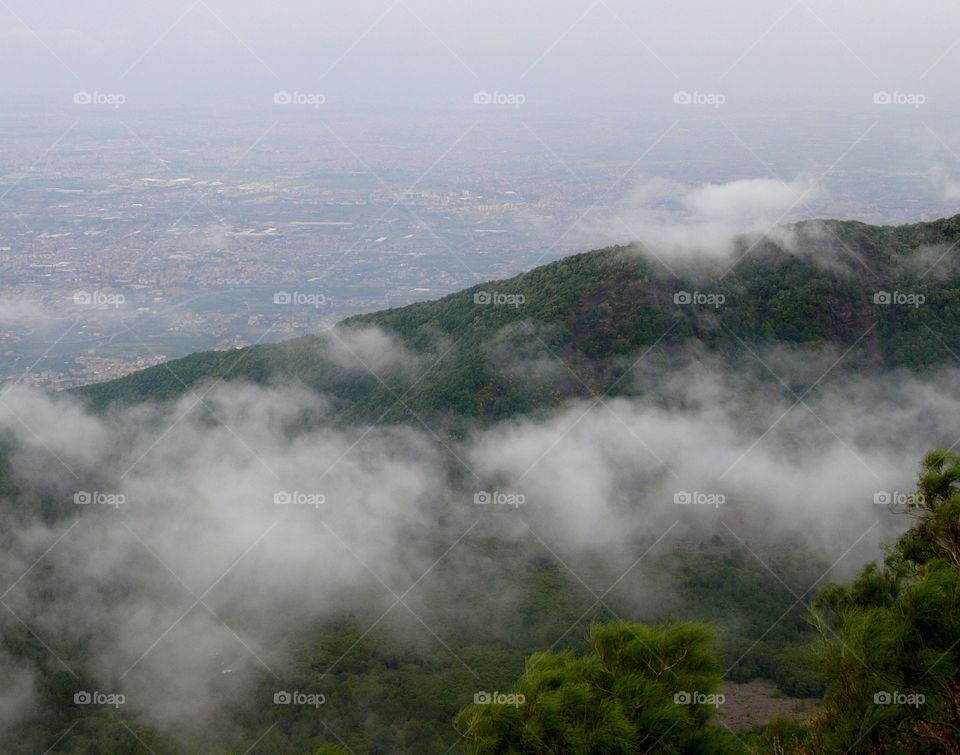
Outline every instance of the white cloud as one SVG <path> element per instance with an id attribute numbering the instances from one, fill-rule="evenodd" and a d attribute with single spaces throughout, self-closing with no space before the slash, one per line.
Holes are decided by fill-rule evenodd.
<path id="1" fill-rule="evenodd" d="M 934 186 L 941 196 L 943 200 L 950 202 L 960 200 L 960 182 L 954 179 L 951 173 L 943 165 L 935 165 L 930 171 L 930 179 Z"/>
<path id="2" fill-rule="evenodd" d="M 23 298 L 16 298 L 6 295 L 0 295 L 0 328 L 7 326 L 39 326 L 47 324 L 53 320 L 51 313 L 32 300 Z"/>
<path id="3" fill-rule="evenodd" d="M 754 240 L 764 234 L 772 234 L 782 241 L 782 230 L 776 226 L 794 219 L 791 213 L 816 199 L 824 191 L 818 182 L 801 175 L 789 182 L 772 179 L 742 179 L 720 184 L 710 183 L 694 186 L 654 178 L 641 183 L 630 196 L 618 214 L 632 235 L 664 259 L 722 258 L 731 255 L 738 239 Z M 622 226 L 614 220 L 608 222 L 607 231 L 622 232 Z"/>

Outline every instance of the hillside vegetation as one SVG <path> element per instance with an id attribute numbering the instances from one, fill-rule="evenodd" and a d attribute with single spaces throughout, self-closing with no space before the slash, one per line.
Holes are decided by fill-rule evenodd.
<path id="1" fill-rule="evenodd" d="M 110 382 L 83 387 L 79 392 L 93 407 L 172 399 L 210 381 L 299 382 L 336 399 L 336 412 L 345 421 L 392 422 L 409 420 L 411 411 L 422 418 L 464 416 L 490 421 L 556 405 L 569 398 L 594 393 L 628 394 L 637 390 L 632 381 L 619 379 L 631 356 L 652 348 L 664 356 L 695 345 L 732 360 L 763 346 L 834 348 L 845 355 L 841 370 L 881 371 L 902 366 L 919 371 L 952 358 L 944 345 L 960 340 L 960 278 L 954 246 L 960 239 L 960 216 L 934 222 L 896 227 L 874 227 L 855 222 L 807 222 L 791 228 L 795 240 L 789 251 L 768 240 L 753 246 L 741 241 L 740 262 L 726 275 L 729 263 L 696 267 L 696 274 L 675 265 L 676 278 L 658 261 L 632 247 L 612 247 L 562 259 L 507 280 L 487 283 L 436 300 L 351 318 L 341 324 L 344 329 L 377 327 L 422 358 L 417 371 L 367 370 L 359 361 L 348 367 L 319 358 L 337 337 L 320 335 L 229 351 L 199 353 Z M 544 366 L 557 364 L 567 365 L 558 375 Z M 876 302 L 886 294 L 891 303 Z"/>

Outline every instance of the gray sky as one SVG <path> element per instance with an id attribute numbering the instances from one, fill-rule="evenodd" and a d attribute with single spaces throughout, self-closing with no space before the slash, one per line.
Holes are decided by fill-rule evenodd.
<path id="1" fill-rule="evenodd" d="M 616 106 L 628 100 L 648 109 L 670 108 L 676 90 L 724 93 L 728 109 L 770 112 L 785 108 L 866 109 L 879 89 L 924 94 L 928 108 L 955 110 L 958 96 L 950 78 L 960 60 L 960 6 L 946 0 L 897 1 L 757 0 L 710 4 L 683 1 L 630 3 L 621 0 L 442 2 L 435 0 L 384 0 L 262 3 L 249 0 L 179 0 L 170 3 L 58 2 L 51 0 L 9 0 L 0 7 L 0 57 L 7 72 L 0 89 L 7 102 L 59 103 L 79 89 L 124 93 L 130 105 L 256 104 L 281 89 L 325 93 L 329 103 L 468 102 L 479 89 L 525 94 L 529 104 L 548 103 L 576 110 L 585 104 Z"/>

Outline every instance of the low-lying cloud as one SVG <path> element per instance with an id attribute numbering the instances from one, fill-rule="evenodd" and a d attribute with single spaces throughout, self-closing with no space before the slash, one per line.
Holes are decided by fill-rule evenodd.
<path id="1" fill-rule="evenodd" d="M 226 383 L 215 386 L 200 403 L 191 393 L 170 405 L 132 408 L 94 417 L 67 396 L 52 397 L 20 386 L 7 391 L 0 406 L 0 434 L 9 443 L 13 477 L 22 488 L 59 503 L 59 514 L 38 515 L 32 494 L 7 499 L 1 561 L 6 603 L 79 676 L 93 674 L 99 689 L 123 692 L 127 706 L 167 730 L 202 725 L 251 688 L 224 678 L 271 678 L 283 670 L 291 641 L 316 622 L 352 611 L 379 615 L 424 574 L 448 545 L 457 544 L 433 569 L 433 578 L 447 584 L 472 577 L 485 562 L 479 532 L 542 551 L 544 546 L 574 568 L 582 557 L 606 561 L 615 572 L 629 565 L 639 545 L 714 532 L 736 533 L 763 559 L 783 537 L 800 537 L 832 560 L 857 543 L 839 567 L 849 572 L 879 553 L 878 544 L 905 525 L 875 495 L 911 489 L 921 456 L 931 445 L 951 443 L 960 375 L 952 370 L 924 379 L 901 376 L 841 382 L 798 403 L 776 385 L 755 383 L 740 372 L 697 359 L 676 371 L 676 389 L 645 397 L 573 402 L 542 418 L 522 418 L 475 430 L 459 441 L 439 439 L 419 426 L 333 428 L 326 399 L 300 387 L 268 388 Z M 423 585 L 406 599 L 423 616 L 439 596 Z M 0 716 L 13 721 L 27 711 L 0 697 Z M 28 669 L 17 668 L 15 683 L 27 693 L 33 681 Z M 383 346 L 376 336 L 368 336 L 375 351 Z M 642 370 L 630 378 L 645 384 Z"/>
<path id="2" fill-rule="evenodd" d="M 779 226 L 794 219 L 790 215 L 821 196 L 824 188 L 810 177 L 799 176 L 788 182 L 766 178 L 742 179 L 719 184 L 689 185 L 658 178 L 649 179 L 637 186 L 620 208 L 615 219 L 608 221 L 606 233 L 620 233 L 626 228 L 634 238 L 666 261 L 725 258 L 734 253 L 738 241 L 745 239 L 750 243 L 765 235 L 786 244 L 788 231 Z"/>

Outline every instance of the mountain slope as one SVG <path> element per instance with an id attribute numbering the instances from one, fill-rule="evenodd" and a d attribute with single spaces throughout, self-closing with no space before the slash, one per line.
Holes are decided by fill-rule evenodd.
<path id="1" fill-rule="evenodd" d="M 483 284 L 437 300 L 351 318 L 340 324 L 340 334 L 368 326 L 383 329 L 420 358 L 416 369 L 367 369 L 366 360 L 337 343 L 342 336 L 318 335 L 226 352 L 203 352 L 106 383 L 84 387 L 77 392 L 95 407 L 175 398 L 212 380 L 245 380 L 260 384 L 297 381 L 334 398 L 337 414 L 346 421 L 400 421 L 417 416 L 463 416 L 494 419 L 547 407 L 571 397 L 636 392 L 633 379 L 620 379 L 634 358 L 649 349 L 667 358 L 693 346 L 734 360 L 771 347 L 818 347 L 844 354 L 842 370 L 920 369 L 953 359 L 945 344 L 956 343 L 960 333 L 960 273 L 955 264 L 960 233 L 960 216 L 937 221 L 896 227 L 875 227 L 856 222 L 810 221 L 783 229 L 779 244 L 768 237 L 754 246 L 742 239 L 734 257 L 741 261 L 727 274 L 728 262 L 667 267 L 634 247 L 612 247 L 562 259 L 507 280 Z M 332 347 L 348 351 L 352 365 L 322 356 Z M 884 291 L 893 302 L 876 301 Z"/>

